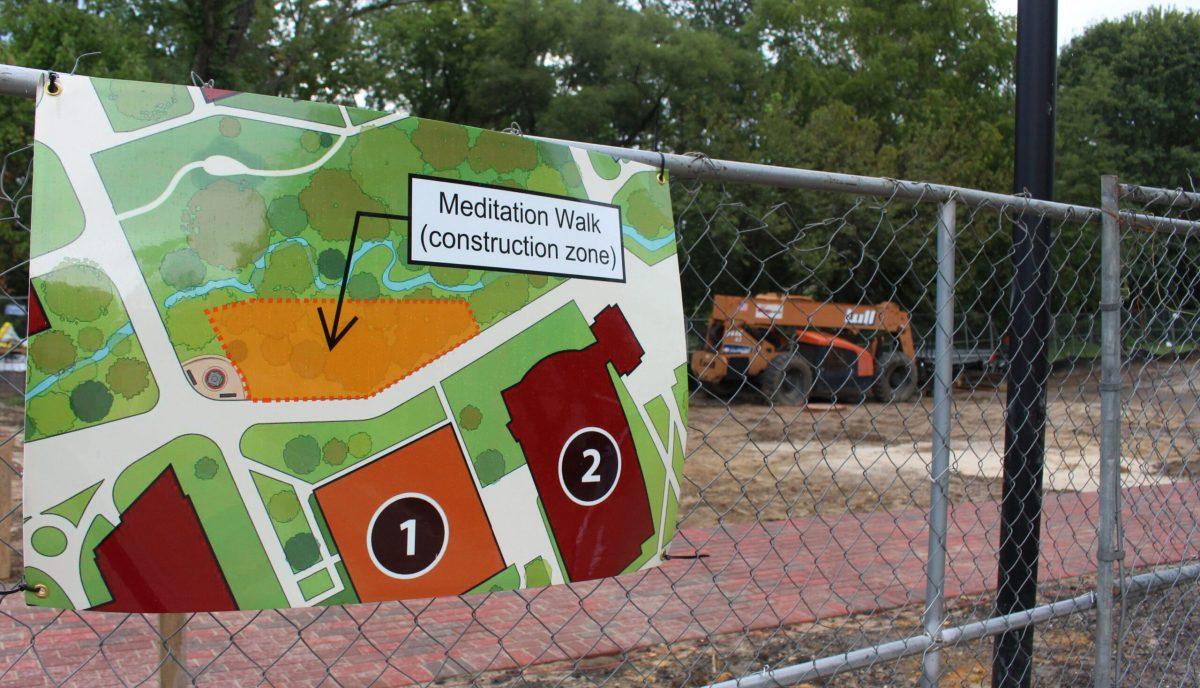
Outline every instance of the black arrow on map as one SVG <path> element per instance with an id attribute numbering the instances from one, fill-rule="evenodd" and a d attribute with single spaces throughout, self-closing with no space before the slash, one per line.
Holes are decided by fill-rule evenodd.
<path id="1" fill-rule="evenodd" d="M 358 320 L 356 315 L 343 328 L 339 328 L 345 296 L 351 269 L 355 245 L 361 218 L 365 217 L 407 221 L 409 216 L 363 211 L 357 211 L 354 218 L 339 295 L 331 327 L 328 321 L 322 307 L 318 306 L 317 311 L 328 349 L 332 351 L 342 340 Z"/>

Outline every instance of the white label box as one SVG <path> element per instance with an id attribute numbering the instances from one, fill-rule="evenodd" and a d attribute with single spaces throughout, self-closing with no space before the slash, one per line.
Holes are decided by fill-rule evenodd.
<path id="1" fill-rule="evenodd" d="M 499 270 L 618 282 L 626 281 L 620 208 L 615 205 L 482 184 L 413 175 L 409 176 L 410 220 L 408 263 Z"/>

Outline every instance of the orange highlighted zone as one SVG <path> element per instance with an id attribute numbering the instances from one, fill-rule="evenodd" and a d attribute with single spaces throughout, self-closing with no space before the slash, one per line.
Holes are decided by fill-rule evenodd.
<path id="1" fill-rule="evenodd" d="M 332 351 L 328 347 L 316 309 L 320 306 L 331 319 L 338 303 L 333 299 L 249 299 L 205 311 L 225 351 L 241 377 L 249 400 L 262 401 L 301 401 L 371 397 L 442 356 L 477 334 L 480 329 L 466 301 L 460 299 L 428 300 L 408 299 L 347 299 L 342 307 L 341 328 L 357 316 L 358 320 Z"/>

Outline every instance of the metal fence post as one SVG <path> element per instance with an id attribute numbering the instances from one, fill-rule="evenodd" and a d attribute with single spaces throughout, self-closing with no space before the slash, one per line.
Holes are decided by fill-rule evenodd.
<path id="1" fill-rule="evenodd" d="M 940 204 L 937 227 L 937 255 L 935 357 L 933 381 L 933 409 L 931 419 L 932 430 L 931 493 L 927 557 L 925 606 L 922 622 L 926 634 L 936 641 L 939 637 L 944 618 L 944 596 L 948 502 L 948 482 L 950 463 L 950 436 L 952 403 L 955 266 L 955 199 Z M 923 655 L 921 683 L 922 688 L 933 688 L 939 684 L 940 668 L 940 648 L 935 644 Z"/>
<path id="2" fill-rule="evenodd" d="M 1102 216 L 1100 305 L 1101 315 L 1101 371 L 1100 392 L 1101 402 L 1099 507 L 1100 511 L 1097 533 L 1097 620 L 1094 683 L 1097 688 L 1112 686 L 1113 650 L 1113 605 L 1114 563 L 1120 556 L 1121 543 L 1113 542 L 1119 497 L 1121 353 L 1120 328 L 1121 303 L 1120 292 L 1120 226 L 1117 176 L 1112 175 L 1102 176 L 1101 203 Z"/>

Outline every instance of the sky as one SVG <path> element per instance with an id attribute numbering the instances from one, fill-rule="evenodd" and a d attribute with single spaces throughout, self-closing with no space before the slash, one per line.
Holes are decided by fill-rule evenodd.
<path id="1" fill-rule="evenodd" d="M 1146 0 L 1059 0 L 1058 43 L 1060 47 L 1066 44 L 1074 37 L 1080 34 L 1090 25 L 1106 19 L 1119 18 L 1127 14 L 1156 6 L 1187 10 L 1200 11 L 1200 0 L 1166 0 L 1162 1 Z M 992 6 L 1002 14 L 1015 14 L 1018 4 L 1017 0 L 992 0 Z"/>

